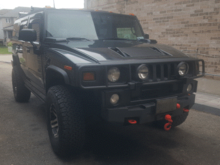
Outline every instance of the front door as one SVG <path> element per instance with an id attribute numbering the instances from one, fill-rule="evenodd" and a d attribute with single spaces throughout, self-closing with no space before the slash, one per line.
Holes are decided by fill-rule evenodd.
<path id="1" fill-rule="evenodd" d="M 32 42 L 26 42 L 22 45 L 25 47 L 26 51 L 26 62 L 27 72 L 27 76 L 29 79 L 32 86 L 32 87 L 36 89 L 36 91 L 40 91 L 42 93 L 46 92 L 44 90 L 43 76 L 42 67 L 42 54 L 40 50 L 40 43 L 41 27 L 42 27 L 40 23 L 38 21 L 37 23 L 29 24 L 29 28 L 33 29 L 36 31 L 37 35 L 37 40 L 31 43 Z"/>

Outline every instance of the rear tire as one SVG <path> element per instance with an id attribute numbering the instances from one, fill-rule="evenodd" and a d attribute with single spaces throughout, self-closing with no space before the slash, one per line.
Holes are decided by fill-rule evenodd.
<path id="1" fill-rule="evenodd" d="M 17 67 L 13 67 L 12 74 L 12 85 L 13 89 L 14 97 L 17 102 L 28 102 L 30 98 L 31 94 L 31 93 L 25 86 L 21 76 L 18 69 L 20 68 Z"/>
<path id="2" fill-rule="evenodd" d="M 75 154 L 79 153 L 82 150 L 85 143 L 85 119 L 82 107 L 81 108 L 81 103 L 79 98 L 71 92 L 71 90 L 64 86 L 53 86 L 48 90 L 47 97 L 47 126 L 51 144 L 54 152 L 59 156 L 63 157 L 68 156 L 74 153 Z"/>

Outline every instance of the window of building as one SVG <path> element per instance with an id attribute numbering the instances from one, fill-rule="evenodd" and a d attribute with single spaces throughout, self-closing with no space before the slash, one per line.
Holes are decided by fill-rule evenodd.
<path id="1" fill-rule="evenodd" d="M 11 19 L 10 18 L 6 18 L 6 23 L 10 23 L 11 21 Z"/>

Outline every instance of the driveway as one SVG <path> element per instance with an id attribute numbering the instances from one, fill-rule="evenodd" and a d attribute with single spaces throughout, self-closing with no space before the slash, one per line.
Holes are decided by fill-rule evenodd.
<path id="1" fill-rule="evenodd" d="M 190 110 L 189 116 L 184 124 L 168 132 L 158 129 L 151 125 L 145 126 L 111 126 L 94 128 L 90 130 L 90 142 L 86 147 L 82 154 L 66 160 L 62 160 L 55 156 L 51 148 L 47 132 L 46 126 L 44 106 L 33 94 L 29 103 L 16 103 L 14 100 L 11 85 L 11 65 L 4 63 L 0 63 L 0 139 L 0 165 L 20 165 L 31 164 L 42 165 L 46 164 L 50 165 L 67 164 L 96 164 L 100 165 L 111 164 L 141 164 L 145 165 L 150 164 L 176 165 L 180 164 L 193 165 L 197 164 L 202 165 L 220 165 L 220 116 L 210 114 L 198 111 L 199 109 Z"/>

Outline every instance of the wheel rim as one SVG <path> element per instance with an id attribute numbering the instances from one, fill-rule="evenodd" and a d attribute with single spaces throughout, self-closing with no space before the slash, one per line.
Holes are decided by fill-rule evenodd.
<path id="1" fill-rule="evenodd" d="M 55 106 L 52 104 L 50 107 L 50 124 L 52 133 L 54 137 L 54 138 L 58 138 L 59 127 L 57 114 L 55 110 Z"/>

